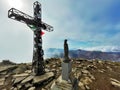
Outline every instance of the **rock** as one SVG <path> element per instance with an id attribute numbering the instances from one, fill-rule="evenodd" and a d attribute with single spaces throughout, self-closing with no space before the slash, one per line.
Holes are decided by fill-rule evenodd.
<path id="1" fill-rule="evenodd" d="M 4 85 L 5 78 L 1 78 L 0 81 L 0 86 L 3 85 Z"/>
<path id="2" fill-rule="evenodd" d="M 24 73 L 28 68 L 28 66 L 23 64 L 22 64 L 18 66 L 13 72 L 17 74 Z"/>
<path id="3" fill-rule="evenodd" d="M 111 82 L 112 85 L 116 87 L 120 88 L 120 81 L 116 80 L 117 79 L 110 78 Z"/>
<path id="4" fill-rule="evenodd" d="M 47 90 L 44 88 L 40 89 L 43 90 Z"/>
<path id="5" fill-rule="evenodd" d="M 56 69 L 51 69 L 52 72 L 56 72 Z"/>
<path id="6" fill-rule="evenodd" d="M 17 68 L 17 66 L 13 65 L 12 66 L 8 66 L 0 67 L 0 73 L 5 72 L 9 72 Z"/>
<path id="7" fill-rule="evenodd" d="M 89 77 L 84 77 L 86 78 L 82 78 L 80 81 L 85 85 L 88 85 L 93 82 L 92 81 Z"/>
<path id="8" fill-rule="evenodd" d="M 26 78 L 24 77 L 19 77 L 15 79 L 13 83 L 13 85 L 14 85 L 20 82 L 24 79 Z"/>
<path id="9" fill-rule="evenodd" d="M 86 84 L 85 86 L 86 90 L 90 90 L 90 86 L 89 88 Z"/>
<path id="10" fill-rule="evenodd" d="M 110 71 L 112 71 L 112 68 L 108 66 L 106 68 Z"/>
<path id="11" fill-rule="evenodd" d="M 52 68 L 55 68 L 56 66 L 57 65 L 52 65 Z"/>
<path id="12" fill-rule="evenodd" d="M 25 86 L 27 88 L 31 87 L 33 85 L 29 83 L 26 83 Z"/>
<path id="13" fill-rule="evenodd" d="M 31 87 L 27 90 L 35 90 L 35 87 Z"/>
<path id="14" fill-rule="evenodd" d="M 80 71 L 78 72 L 77 72 L 73 75 L 77 78 L 79 78 L 82 74 Z"/>
<path id="15" fill-rule="evenodd" d="M 77 68 L 82 68 L 82 65 L 78 65 Z"/>
<path id="16" fill-rule="evenodd" d="M 91 74 L 88 76 L 93 80 L 95 80 L 95 77 Z"/>
<path id="17" fill-rule="evenodd" d="M 1 90 L 8 90 L 5 88 L 3 89 Z"/>
<path id="18" fill-rule="evenodd" d="M 43 82 L 43 81 L 48 79 L 54 77 L 54 73 L 53 72 L 49 72 L 47 73 L 46 73 L 40 76 L 35 76 L 33 79 L 33 83 L 36 84 L 34 83 L 39 83 Z"/>
<path id="19" fill-rule="evenodd" d="M 13 90 L 14 88 L 15 87 L 11 87 L 10 90 Z"/>
<path id="20" fill-rule="evenodd" d="M 68 83 L 68 81 L 64 80 L 62 80 L 62 76 L 61 76 L 55 81 L 54 82 L 52 85 L 50 90 L 72 90 L 72 84 Z"/>
<path id="21" fill-rule="evenodd" d="M 85 87 L 83 83 L 81 82 L 79 82 L 78 85 L 82 90 L 85 90 Z"/>
<path id="22" fill-rule="evenodd" d="M 82 70 L 82 73 L 84 74 L 88 74 L 91 73 L 87 70 Z"/>
<path id="23" fill-rule="evenodd" d="M 30 74 L 31 72 L 31 70 L 27 70 L 24 72 Z"/>
<path id="24" fill-rule="evenodd" d="M 18 90 L 20 90 L 22 87 L 22 85 L 18 84 L 17 87 Z"/>
<path id="25" fill-rule="evenodd" d="M 13 90 L 19 90 L 17 88 L 13 88 Z"/>
<path id="26" fill-rule="evenodd" d="M 35 77 L 33 76 L 28 76 L 28 77 L 24 79 L 21 83 L 22 84 L 24 84 L 30 81 Z"/>
<path id="27" fill-rule="evenodd" d="M 26 73 L 20 73 L 22 74 L 17 74 L 13 75 L 13 78 L 22 77 L 26 77 L 30 74 Z"/>
<path id="28" fill-rule="evenodd" d="M 103 69 L 102 70 L 98 70 L 98 72 L 103 73 L 106 71 Z"/>
<path id="29" fill-rule="evenodd" d="M 87 68 L 90 69 L 97 69 L 97 67 L 93 65 L 87 65 Z"/>
<path id="30" fill-rule="evenodd" d="M 45 71 L 46 72 L 50 72 L 50 70 L 46 68 Z"/>
<path id="31" fill-rule="evenodd" d="M 103 61 L 99 60 L 98 62 L 99 64 L 103 64 Z"/>
<path id="32" fill-rule="evenodd" d="M 119 83 L 112 81 L 111 80 L 111 84 L 116 87 L 119 87 L 120 89 L 120 83 Z"/>

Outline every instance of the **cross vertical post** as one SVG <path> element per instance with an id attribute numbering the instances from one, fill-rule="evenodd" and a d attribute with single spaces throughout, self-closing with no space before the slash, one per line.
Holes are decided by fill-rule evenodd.
<path id="1" fill-rule="evenodd" d="M 38 75 L 46 73 L 45 72 L 45 68 L 43 56 L 44 54 L 42 47 L 42 40 L 41 31 L 42 33 L 41 29 L 41 25 L 38 25 L 38 29 L 37 27 L 36 30 L 34 32 L 34 42 L 33 57 L 33 66 L 32 64 L 33 68 L 33 72 Z M 34 10 L 34 20 L 35 20 L 40 23 L 41 23 L 41 4 L 37 2 L 34 2 L 33 6 Z"/>
<path id="2" fill-rule="evenodd" d="M 14 8 L 11 8 L 8 12 L 8 17 L 14 20 L 24 23 L 31 29 L 32 29 L 32 30 L 34 34 L 34 40 L 33 55 L 32 66 L 32 70 L 35 75 L 41 75 L 45 73 L 45 66 L 43 57 L 44 53 L 43 49 L 42 48 L 42 39 L 41 32 L 42 34 L 42 29 L 47 31 L 49 32 L 53 31 L 53 27 L 43 22 L 42 23 L 41 14 L 41 5 L 37 0 L 36 3 L 35 1 L 33 5 L 34 11 L 34 17 L 32 17 L 26 14 L 21 11 L 18 10 Z"/>

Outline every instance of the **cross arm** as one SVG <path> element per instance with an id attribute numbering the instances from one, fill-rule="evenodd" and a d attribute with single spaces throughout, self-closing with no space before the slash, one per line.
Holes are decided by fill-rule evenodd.
<path id="1" fill-rule="evenodd" d="M 8 17 L 17 21 L 19 21 L 23 23 L 29 24 L 33 24 L 34 22 L 33 21 L 33 17 L 30 16 L 14 8 L 11 8 L 8 12 Z"/>
<path id="2" fill-rule="evenodd" d="M 53 31 L 53 27 L 43 22 L 42 23 L 42 29 L 43 29 L 50 32 Z"/>

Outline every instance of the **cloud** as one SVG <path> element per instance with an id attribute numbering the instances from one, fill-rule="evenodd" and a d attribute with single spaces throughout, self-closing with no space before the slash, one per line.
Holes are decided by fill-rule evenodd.
<path id="1" fill-rule="evenodd" d="M 98 51 L 109 52 L 120 52 L 120 47 L 116 46 L 97 46 L 95 47 L 85 48 L 84 50 L 94 51 Z"/>
<path id="2" fill-rule="evenodd" d="M 119 13 L 120 1 L 118 0 L 78 0 L 74 1 L 70 0 L 42 0 L 38 0 L 42 5 L 42 20 L 47 23 L 53 26 L 55 31 L 51 32 L 46 32 L 45 30 L 45 34 L 43 37 L 43 48 L 62 48 L 63 46 L 64 39 L 68 39 L 69 44 L 71 49 L 72 48 L 83 48 L 85 49 L 93 47 L 101 47 L 105 49 L 109 47 L 116 47 L 120 46 L 119 38 L 120 36 L 120 11 Z M 1 30 L 0 31 L 0 50 L 1 48 L 0 54 L 0 58 L 2 59 L 7 58 L 12 59 L 16 61 L 27 61 L 25 60 L 31 61 L 32 57 L 33 39 L 33 34 L 31 30 L 24 24 L 8 19 L 7 14 L 8 11 L 11 7 L 7 4 L 8 0 L 1 0 L 0 3 L 0 17 L 2 17 L 0 21 Z M 23 2 L 23 6 L 20 10 L 32 16 L 33 16 L 33 8 L 32 6 L 34 1 L 37 1 L 35 0 L 20 0 Z"/>

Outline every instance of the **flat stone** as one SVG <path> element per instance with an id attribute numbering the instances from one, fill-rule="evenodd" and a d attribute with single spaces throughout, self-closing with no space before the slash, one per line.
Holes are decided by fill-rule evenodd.
<path id="1" fill-rule="evenodd" d="M 27 74 L 31 73 L 31 70 L 26 70 L 25 73 L 29 73 Z"/>
<path id="2" fill-rule="evenodd" d="M 33 79 L 33 83 L 35 84 L 36 83 L 40 83 L 54 76 L 54 73 L 53 72 L 49 72 L 42 75 L 38 76 L 35 76 Z"/>
<path id="3" fill-rule="evenodd" d="M 15 66 L 8 66 L 0 67 L 0 73 L 3 72 L 15 69 L 18 67 L 14 65 Z"/>
<path id="4" fill-rule="evenodd" d="M 25 77 L 29 75 L 28 73 L 20 73 L 22 74 L 17 74 L 13 75 L 13 78 L 21 77 Z"/>
<path id="5" fill-rule="evenodd" d="M 120 88 L 120 81 L 116 80 L 117 79 L 110 78 L 111 82 L 112 85 L 116 87 Z"/>
<path id="6" fill-rule="evenodd" d="M 31 87 L 33 85 L 29 83 L 26 83 L 25 86 L 27 88 Z"/>
<path id="7" fill-rule="evenodd" d="M 82 70 L 82 73 L 84 74 L 88 74 L 91 73 L 87 70 Z"/>
<path id="8" fill-rule="evenodd" d="M 0 85 L 4 85 L 5 78 L 1 78 L 0 81 Z"/>
<path id="9" fill-rule="evenodd" d="M 15 79 L 13 84 L 16 84 L 20 82 L 24 79 L 26 78 L 24 77 L 19 77 Z"/>
<path id="10" fill-rule="evenodd" d="M 10 90 L 13 90 L 14 88 L 15 87 L 11 87 Z"/>
<path id="11" fill-rule="evenodd" d="M 35 87 L 31 87 L 27 90 L 35 90 Z"/>
<path id="12" fill-rule="evenodd" d="M 30 81 L 35 77 L 33 76 L 28 76 L 28 77 L 24 79 L 21 83 L 22 84 L 26 83 Z"/>
<path id="13" fill-rule="evenodd" d="M 119 87 L 120 89 L 120 83 L 119 83 L 112 81 L 111 80 L 111 84 L 116 87 Z"/>
<path id="14" fill-rule="evenodd" d="M 72 84 L 71 84 L 67 81 L 66 80 L 62 80 L 62 76 L 61 76 L 56 80 L 58 81 L 54 81 L 54 83 L 52 85 L 50 90 L 72 90 Z"/>
<path id="15" fill-rule="evenodd" d="M 110 78 L 110 80 L 115 82 L 120 83 L 120 81 L 117 80 L 113 78 Z"/>

